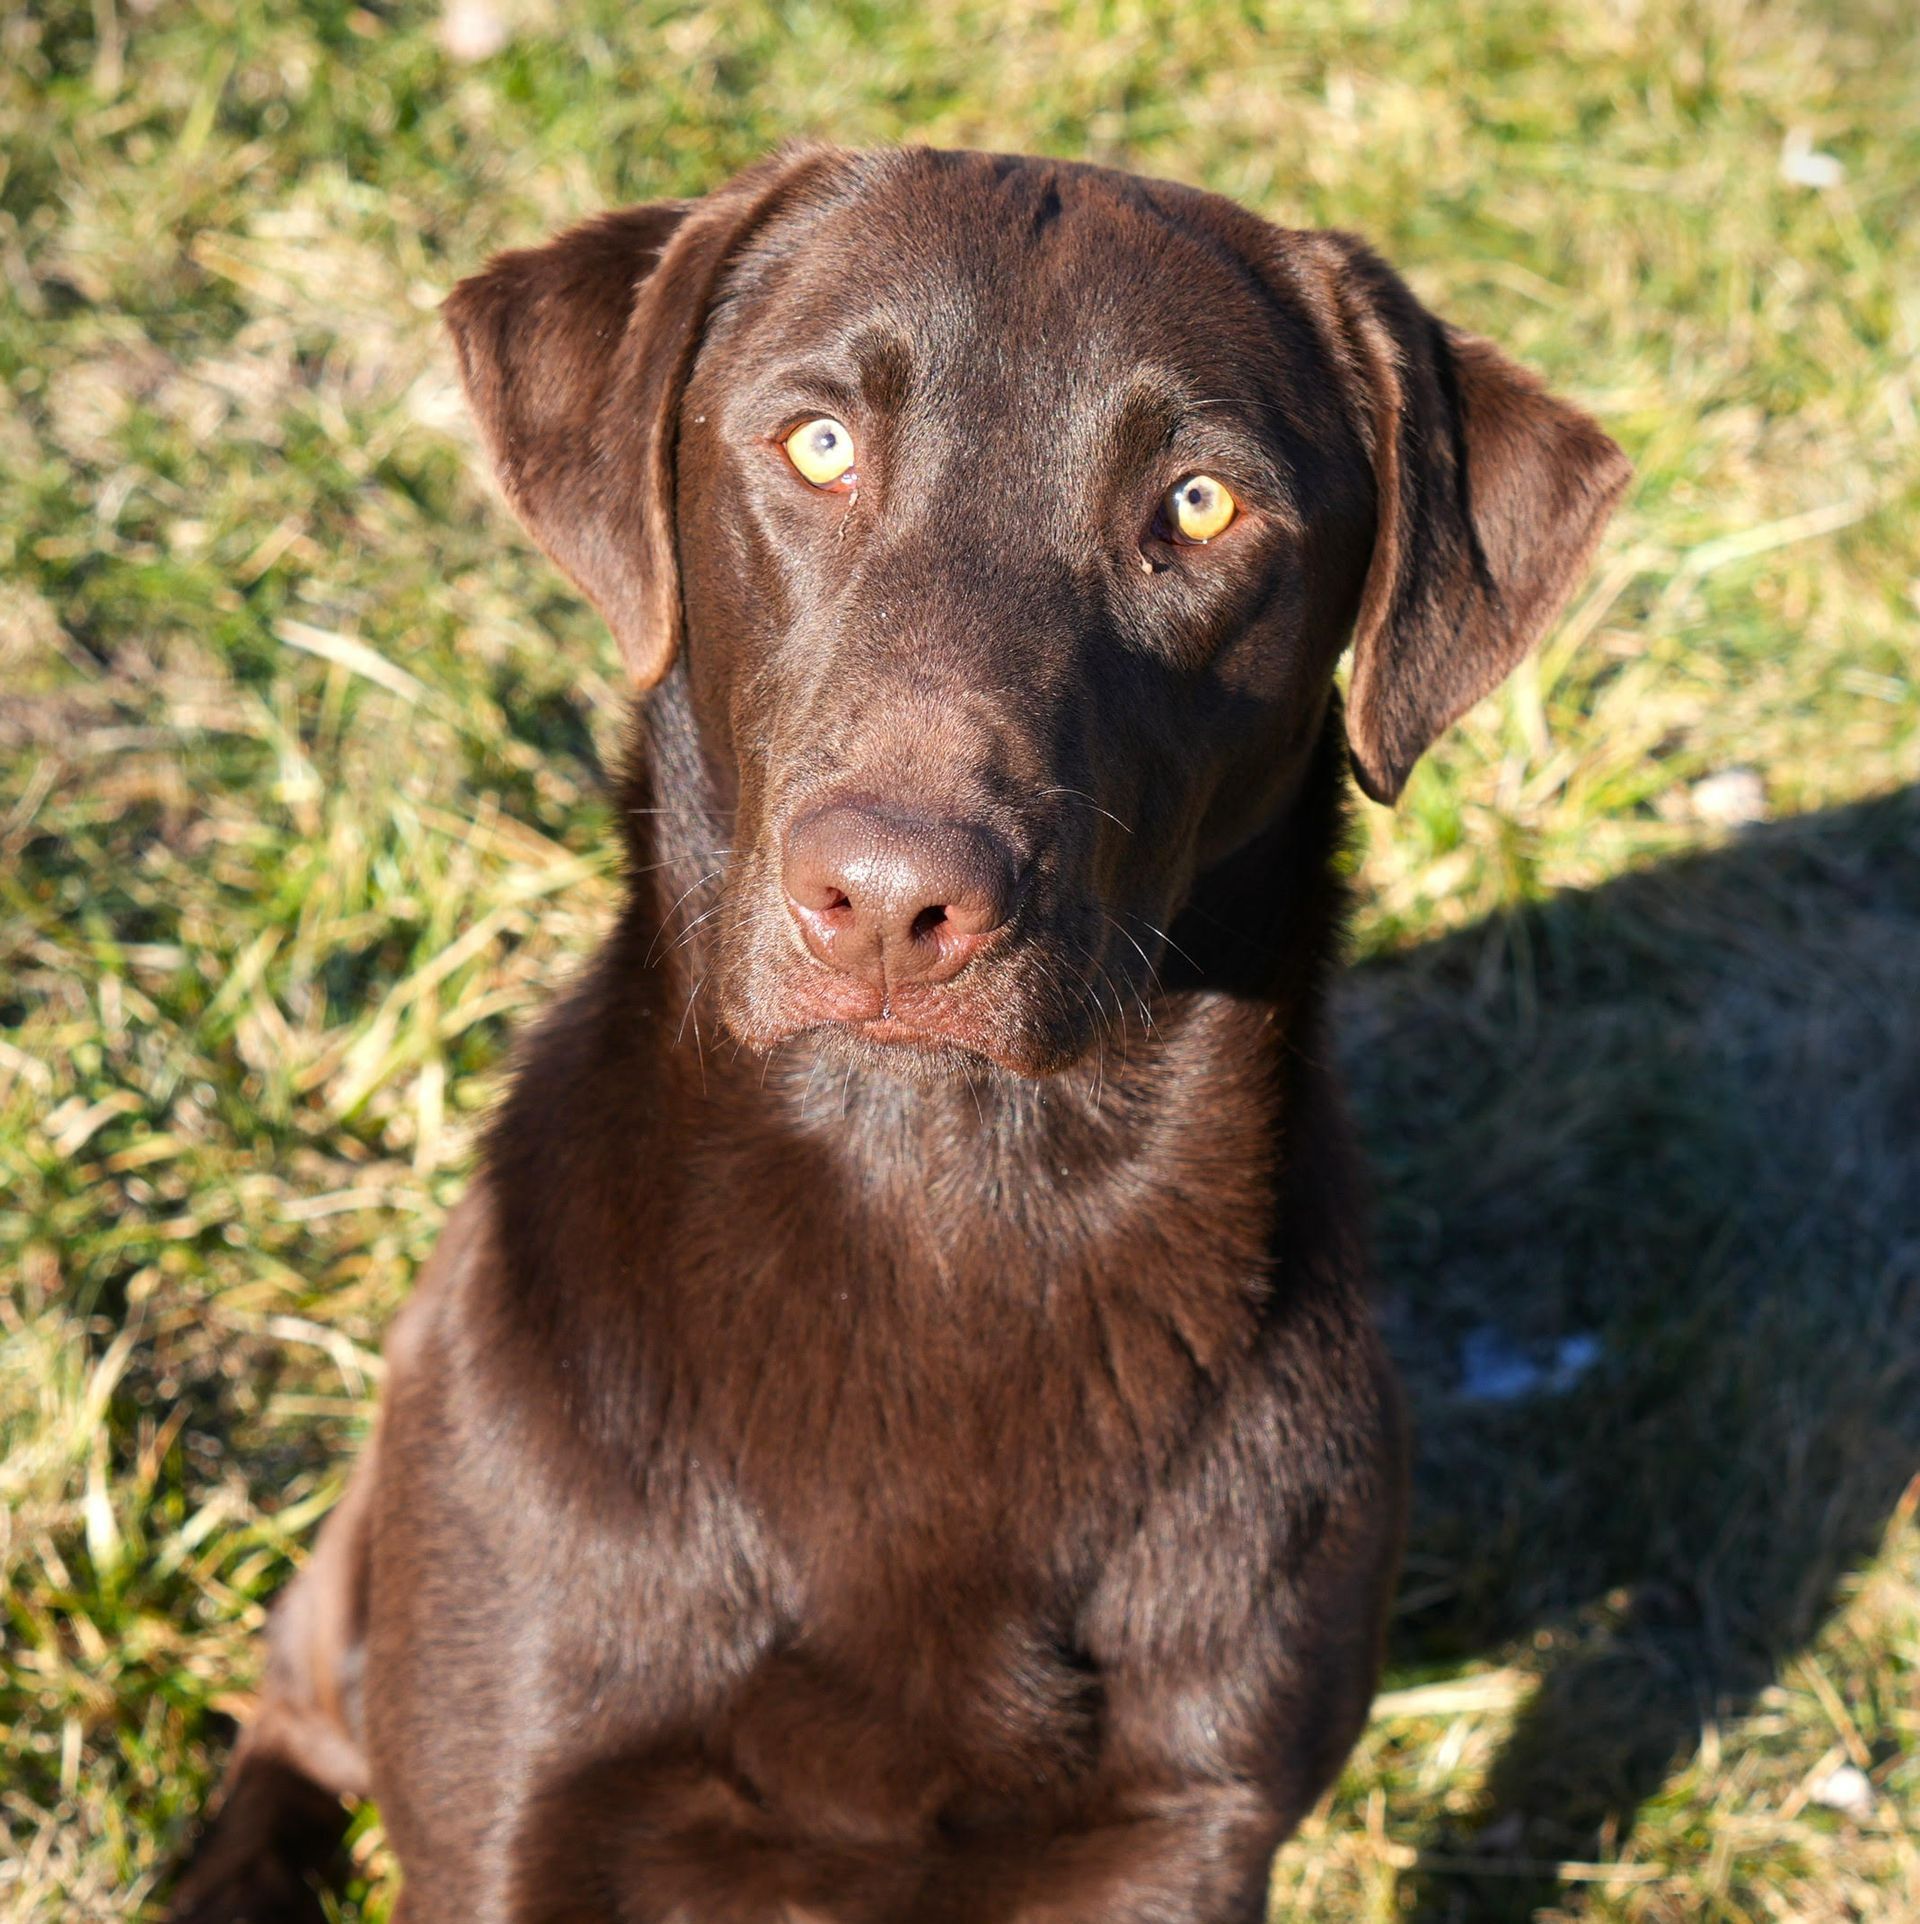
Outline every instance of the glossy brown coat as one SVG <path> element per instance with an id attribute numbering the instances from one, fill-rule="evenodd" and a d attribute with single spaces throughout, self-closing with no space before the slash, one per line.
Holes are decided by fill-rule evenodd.
<path id="1" fill-rule="evenodd" d="M 1244 1920 L 1261 1915 L 1269 1856 L 1334 1775 L 1367 1714 L 1402 1526 L 1404 1426 L 1370 1314 L 1357 1166 L 1330 1071 L 1324 1000 L 1342 915 L 1335 867 L 1349 754 L 1370 794 L 1390 799 L 1431 737 L 1507 671 L 1565 597 L 1626 478 L 1611 442 L 1483 343 L 1445 329 L 1353 240 L 1278 230 L 1207 194 L 1050 161 L 809 149 L 771 160 L 702 203 L 632 209 L 490 266 L 447 305 L 466 384 L 510 502 L 607 619 L 643 687 L 622 803 L 632 885 L 607 946 L 525 1044 L 478 1175 L 394 1334 L 377 1440 L 277 1619 L 267 1687 L 175 1916 L 199 1921 L 307 1916 L 344 1796 L 375 1795 L 404 1873 L 404 1924 Z M 858 445 L 852 485 L 813 489 L 785 461 L 783 435 L 830 415 Z M 1240 513 L 1204 548 L 1179 541 L 1162 504 L 1195 471 L 1224 481 Z M 1356 653 L 1346 722 L 1331 677 L 1349 638 Z"/>

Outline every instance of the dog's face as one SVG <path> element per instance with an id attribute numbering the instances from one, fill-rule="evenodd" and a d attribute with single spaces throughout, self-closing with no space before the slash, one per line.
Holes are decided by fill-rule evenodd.
<path id="1" fill-rule="evenodd" d="M 761 1045 L 823 1023 L 925 1055 L 954 1044 L 1028 1073 L 1074 1061 L 1119 997 L 1130 1005 L 1197 869 L 1270 817 L 1320 722 L 1343 621 L 1355 605 L 1373 530 L 1369 468 L 1313 340 L 1272 311 L 1212 235 L 1153 214 L 1130 185 L 1103 173 L 933 158 L 891 165 L 816 211 L 774 224 L 735 261 L 681 405 L 677 505 L 689 668 L 703 730 L 738 789 L 721 1005 L 734 1032 Z"/>
<path id="2" fill-rule="evenodd" d="M 1079 1059 L 1103 1024 L 1135 1001 L 1195 878 L 1283 811 L 1321 732 L 1339 651 L 1355 642 L 1348 732 L 1363 785 L 1390 799 L 1431 736 L 1502 676 L 1557 609 L 1626 478 L 1611 442 L 1482 342 L 1444 331 L 1370 254 L 1344 237 L 1283 232 L 1212 196 L 1063 163 L 921 152 L 859 156 L 816 151 L 766 164 L 703 204 L 635 209 L 494 265 L 448 304 L 470 392 L 514 505 L 608 618 L 643 684 L 682 647 L 707 778 L 734 821 L 714 946 L 723 1019 L 750 1046 L 815 1031 L 866 1058 L 926 1073 L 983 1057 L 1022 1074 L 1048 1074 Z"/>

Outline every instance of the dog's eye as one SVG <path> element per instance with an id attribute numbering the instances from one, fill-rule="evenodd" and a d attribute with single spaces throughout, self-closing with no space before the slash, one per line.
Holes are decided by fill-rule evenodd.
<path id="1" fill-rule="evenodd" d="M 1203 473 L 1188 476 L 1176 484 L 1163 499 L 1163 511 L 1167 525 L 1176 539 L 1189 543 L 1200 544 L 1213 540 L 1231 524 L 1237 513 L 1237 503 L 1225 485 L 1212 476 Z"/>
<path id="2" fill-rule="evenodd" d="M 855 454 L 852 434 L 842 422 L 829 416 L 808 420 L 788 434 L 782 444 L 787 457 L 799 475 L 817 488 L 852 485 Z"/>

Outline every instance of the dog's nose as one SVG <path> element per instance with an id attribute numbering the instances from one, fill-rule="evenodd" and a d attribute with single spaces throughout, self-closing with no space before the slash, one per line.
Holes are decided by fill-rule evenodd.
<path id="1" fill-rule="evenodd" d="M 786 834 L 783 875 L 789 906 L 810 952 L 834 969 L 885 986 L 909 980 L 938 983 L 953 978 L 1005 922 L 1013 907 L 1014 881 L 1012 858 L 998 838 L 976 824 L 919 818 L 850 802 L 823 807 L 796 819 Z"/>

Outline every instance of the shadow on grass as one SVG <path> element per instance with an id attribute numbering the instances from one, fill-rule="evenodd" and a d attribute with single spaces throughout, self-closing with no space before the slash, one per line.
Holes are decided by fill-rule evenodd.
<path id="1" fill-rule="evenodd" d="M 1404 1671 L 1530 1641 L 1544 1680 L 1499 1759 L 1475 1819 L 1422 1840 L 1436 1856 L 1504 1860 L 1501 1873 L 1422 1873 L 1412 1880 L 1416 1914 L 1433 1919 L 1523 1919 L 1567 1896 L 1557 1876 L 1515 1867 L 1610 1854 L 1708 1719 L 1745 1707 L 1819 1624 L 1843 1575 L 1869 1554 L 1920 1458 L 1920 789 L 1748 832 L 1726 846 L 1356 969 L 1344 995 L 1349 1077 L 1377 1176 L 1387 1323 L 1414 1399 L 1419 1448 L 1413 1534 L 1392 1655 Z M 1499 1400 L 1474 1394 L 1461 1357 L 1490 1336 L 1545 1357 L 1569 1337 L 1597 1338 L 1599 1361 L 1567 1392 Z"/>

